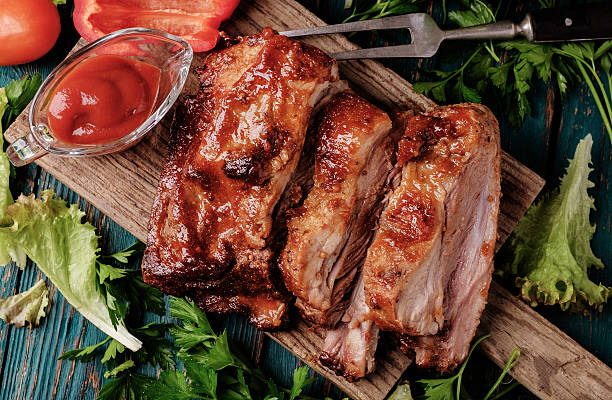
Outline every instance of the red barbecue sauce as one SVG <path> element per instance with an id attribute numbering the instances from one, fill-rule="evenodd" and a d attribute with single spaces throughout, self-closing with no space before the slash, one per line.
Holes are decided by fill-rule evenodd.
<path id="1" fill-rule="evenodd" d="M 104 144 L 120 138 L 130 133 L 140 125 L 150 116 L 159 89 L 161 72 L 159 68 L 147 63 L 116 55 L 99 55 L 85 61 L 76 67 L 61 80 L 52 96 L 47 113 L 50 128 L 54 136 L 61 141 L 70 144 L 86 145 Z"/>

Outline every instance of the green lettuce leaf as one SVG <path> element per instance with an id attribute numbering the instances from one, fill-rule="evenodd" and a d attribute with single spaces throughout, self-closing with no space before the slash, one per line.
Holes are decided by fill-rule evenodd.
<path id="1" fill-rule="evenodd" d="M 7 109 L 9 109 L 9 101 L 7 97 L 5 88 L 0 88 L 0 227 L 4 227 L 12 225 L 11 218 L 6 216 L 6 207 L 14 202 L 9 186 L 11 172 L 11 166 L 7 155 L 3 150 L 4 139 L 1 120 Z M 14 260 L 22 269 L 25 265 L 26 261 L 26 256 L 22 249 L 5 245 L 9 242 L 3 239 L 4 233 L 0 232 L 0 265 L 5 265 Z"/>
<path id="2" fill-rule="evenodd" d="M 389 396 L 387 400 L 413 400 L 413 396 L 412 396 L 410 388 L 410 383 L 407 382 L 399 384 L 393 393 Z"/>
<path id="3" fill-rule="evenodd" d="M 538 304 L 553 305 L 557 304 L 564 310 L 570 309 L 575 312 L 588 312 L 590 308 L 600 310 L 607 301 L 612 289 L 601 284 L 596 284 L 589 279 L 587 272 L 590 267 L 604 268 L 602 261 L 595 256 L 590 247 L 590 243 L 596 227 L 589 222 L 589 215 L 594 206 L 594 201 L 588 194 L 588 189 L 595 185 L 587 179 L 590 172 L 592 137 L 588 134 L 578 145 L 573 159 L 570 163 L 559 189 L 547 194 L 540 202 L 530 208 L 515 229 L 505 253 L 511 253 L 511 259 L 501 265 L 501 275 L 508 274 L 516 275 L 516 285 L 520 288 L 521 296 L 533 306 Z"/>
<path id="4" fill-rule="evenodd" d="M 31 328 L 38 325 L 41 318 L 46 315 L 46 308 L 49 302 L 49 292 L 43 280 L 39 280 L 36 284 L 26 291 L 9 297 L 0 299 L 0 319 L 4 320 L 7 324 L 13 324 L 17 327 L 23 327 L 27 321 Z"/>
<path id="5" fill-rule="evenodd" d="M 2 135 L 3 131 L 1 120 L 9 106 L 8 98 L 6 94 L 6 89 L 7 88 L 4 87 L 0 88 L 0 135 L 1 133 Z M 1 135 L 0 140 L 3 141 L 3 135 L 2 137 Z"/>
<path id="6" fill-rule="evenodd" d="M 21 195 L 16 202 L 6 208 L 6 215 L 13 220 L 10 226 L 0 227 L 0 249 L 6 253 L 24 252 L 53 283 L 69 302 L 73 306 L 86 318 L 101 330 L 121 343 L 131 350 L 136 351 L 141 347 L 141 342 L 127 331 L 121 324 L 114 328 L 107 309 L 105 301 L 97 290 L 96 285 L 97 274 L 95 265 L 98 251 L 98 238 L 92 225 L 81 221 L 85 214 L 75 204 L 67 207 L 67 203 L 60 199 L 55 199 L 53 191 L 43 191 L 40 201 L 34 197 Z"/>

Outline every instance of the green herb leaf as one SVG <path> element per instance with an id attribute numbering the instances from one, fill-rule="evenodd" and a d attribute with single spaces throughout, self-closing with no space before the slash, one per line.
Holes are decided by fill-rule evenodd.
<path id="1" fill-rule="evenodd" d="M 297 398 L 301 393 L 304 388 L 308 385 L 316 381 L 316 378 L 307 378 L 309 370 L 309 366 L 303 366 L 298 368 L 294 371 L 293 380 L 293 385 L 290 391 L 290 399 L 288 400 L 293 400 Z"/>
<path id="2" fill-rule="evenodd" d="M 133 360 L 127 360 L 110 371 L 106 371 L 103 376 L 107 379 L 112 378 L 116 378 L 120 373 L 132 368 L 136 366 Z"/>
<path id="3" fill-rule="evenodd" d="M 42 76 L 38 73 L 31 76 L 26 75 L 20 80 L 15 80 L 9 83 L 5 88 L 5 92 L 8 103 L 8 109 L 9 113 L 6 122 L 6 126 L 10 125 L 14 120 L 27 106 L 33 98 L 42 83 Z"/>
<path id="4" fill-rule="evenodd" d="M 98 275 L 100 284 L 104 284 L 107 280 L 110 281 L 122 278 L 126 276 L 128 272 L 128 270 L 116 268 L 106 264 L 98 263 Z"/>
<path id="5" fill-rule="evenodd" d="M 407 382 L 403 382 L 405 383 L 400 383 L 397 387 L 388 398 L 387 400 L 413 400 L 412 393 L 411 395 L 410 384 Z"/>
<path id="6" fill-rule="evenodd" d="M 100 259 L 105 260 L 113 260 L 120 263 L 125 265 L 129 263 L 131 258 L 141 257 L 146 247 L 141 241 L 137 241 L 125 249 L 124 249 L 116 253 L 106 256 L 101 256 Z"/>
<path id="7" fill-rule="evenodd" d="M 140 348 L 141 343 L 122 326 L 114 327 L 107 311 L 105 299 L 98 292 L 96 286 L 96 261 L 98 249 L 98 240 L 93 226 L 88 223 L 81 223 L 85 214 L 75 205 L 67 206 L 66 202 L 60 199 L 55 199 L 53 191 L 43 191 L 41 201 L 32 196 L 20 196 L 16 203 L 7 207 L 6 213 L 12 220 L 12 225 L 0 228 L 0 254 L 14 254 L 20 252 L 25 253 L 53 283 L 68 301 L 86 318 L 104 332 L 122 342 L 126 347 L 136 350 Z"/>
<path id="8" fill-rule="evenodd" d="M 193 302 L 183 299 L 170 297 L 170 315 L 175 318 L 182 320 L 182 326 L 175 326 L 171 328 L 171 333 L 175 338 L 176 345 L 181 348 L 180 354 L 185 354 L 194 347 L 210 340 L 216 340 L 217 336 L 212 329 L 205 314 L 195 306 Z"/>
<path id="9" fill-rule="evenodd" d="M 448 16 L 449 20 L 454 22 L 461 27 L 467 27 L 484 24 L 487 24 L 495 21 L 494 14 L 489 6 L 485 3 L 479 0 L 473 1 L 464 1 L 463 3 L 470 8 L 466 10 L 449 11 Z"/>
<path id="10" fill-rule="evenodd" d="M 78 360 L 82 362 L 88 362 L 94 358 L 98 350 L 103 346 L 108 343 L 112 338 L 108 337 L 100 342 L 96 344 L 80 349 L 71 350 L 66 352 L 59 357 L 58 360 Z"/>
<path id="11" fill-rule="evenodd" d="M 154 399 L 148 396 L 143 397 L 143 393 L 148 393 L 148 388 L 157 381 L 151 378 L 138 374 L 132 373 L 130 374 L 121 374 L 115 379 L 110 380 L 103 385 L 96 400 L 133 400 Z M 160 399 L 172 399 L 169 397 L 161 397 Z M 181 399 L 191 399 L 190 397 L 184 397 Z"/>
<path id="12" fill-rule="evenodd" d="M 560 188 L 548 194 L 535 205 L 531 207 L 515 229 L 505 253 L 511 253 L 511 260 L 502 265 L 500 273 L 516 275 L 516 285 L 520 288 L 522 297 L 534 306 L 538 304 L 552 305 L 557 304 L 564 310 L 569 309 L 576 312 L 587 312 L 589 308 L 600 310 L 609 297 L 611 289 L 601 284 L 596 284 L 589 279 L 587 272 L 590 267 L 603 268 L 603 263 L 593 253 L 590 247 L 590 242 L 596 227 L 590 224 L 589 215 L 594 206 L 594 201 L 588 194 L 588 189 L 595 185 L 587 179 L 590 172 L 592 137 L 588 134 L 578 145 L 565 175 L 561 180 Z"/>
<path id="13" fill-rule="evenodd" d="M 28 290 L 9 297 L 0 299 L 0 319 L 4 320 L 7 324 L 13 324 L 17 327 L 23 327 L 26 322 L 32 327 L 38 326 L 40 319 L 46 315 L 46 309 L 49 302 L 49 292 L 43 280 L 40 280 Z"/>
<path id="14" fill-rule="evenodd" d="M 457 98 L 461 99 L 462 102 L 470 102 L 481 103 L 481 97 L 475 89 L 469 87 L 464 84 L 463 80 L 458 80 L 455 85 L 453 89 Z"/>
<path id="15" fill-rule="evenodd" d="M 486 335 L 476 340 L 472 345 L 465 360 L 456 374 L 447 378 L 423 379 L 416 381 L 418 383 L 423 387 L 424 391 L 423 399 L 427 400 L 459 400 L 461 397 L 460 393 L 462 385 L 461 383 L 463 375 L 472 353 L 479 344 L 491 335 Z"/>
<path id="16" fill-rule="evenodd" d="M 211 397 L 212 398 L 216 398 L 217 381 L 217 374 L 215 370 L 207 367 L 195 362 L 190 361 L 186 361 L 184 365 L 187 377 L 191 380 L 191 388 L 198 393 L 202 393 Z"/>
<path id="17" fill-rule="evenodd" d="M 352 20 L 359 20 L 374 19 L 403 14 L 421 11 L 420 4 L 424 3 L 424 0 L 376 0 L 375 2 L 359 1 L 355 1 L 352 14 L 343 22 L 348 22 Z M 345 8 L 350 8 L 353 4 L 352 0 L 351 2 L 345 2 Z"/>
<path id="18" fill-rule="evenodd" d="M 113 339 L 108 346 L 101 361 L 102 363 L 106 363 L 111 360 L 116 359 L 117 355 L 124 352 L 125 351 L 125 347 L 119 342 L 117 340 Z"/>

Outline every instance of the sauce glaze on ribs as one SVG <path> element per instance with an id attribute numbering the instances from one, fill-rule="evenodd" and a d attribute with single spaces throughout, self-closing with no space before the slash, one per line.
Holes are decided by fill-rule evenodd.
<path id="1" fill-rule="evenodd" d="M 386 113 L 353 93 L 344 92 L 334 96 L 315 118 L 312 131 L 316 136 L 314 147 L 314 184 L 302 205 L 290 211 L 292 218 L 287 222 L 288 234 L 286 245 L 279 257 L 279 264 L 287 288 L 297 297 L 296 305 L 307 319 L 320 325 L 335 326 L 346 308 L 355 279 L 366 252 L 371 236 L 374 209 L 391 166 L 389 158 L 392 153 L 392 145 L 388 139 L 388 134 L 392 126 L 391 121 Z"/>
<path id="2" fill-rule="evenodd" d="M 259 35 L 223 39 L 218 49 L 208 55 L 199 71 L 200 91 L 179 107 L 172 130 L 169 151 L 158 189 L 149 225 L 148 244 L 142 268 L 145 281 L 172 295 L 189 295 L 206 311 L 223 312 L 234 311 L 248 314 L 252 323 L 263 328 L 275 328 L 281 326 L 286 317 L 288 297 L 284 289 L 267 242 L 273 225 L 272 216 L 274 209 L 298 163 L 312 109 L 338 79 L 337 64 L 319 49 L 288 39 L 267 28 Z"/>
<path id="3" fill-rule="evenodd" d="M 496 238 L 497 219 L 500 196 L 500 157 L 499 130 L 496 119 L 486 107 L 474 103 L 435 108 L 427 114 L 414 117 L 408 124 L 405 133 L 398 146 L 398 163 L 403 167 L 401 185 L 395 190 L 379 221 L 380 228 L 368 253 L 364 266 L 364 283 L 366 299 L 376 323 L 380 328 L 405 334 L 404 349 L 415 348 L 419 365 L 437 368 L 442 371 L 452 369 L 464 359 L 485 305 L 493 267 L 492 261 Z"/>

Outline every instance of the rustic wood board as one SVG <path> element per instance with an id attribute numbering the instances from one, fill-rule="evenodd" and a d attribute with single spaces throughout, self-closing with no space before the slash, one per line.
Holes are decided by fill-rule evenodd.
<path id="1" fill-rule="evenodd" d="M 594 398 L 608 399 L 612 390 L 612 370 L 585 350 L 526 305 L 493 282 L 488 305 L 484 313 L 480 330 L 492 333 L 492 338 L 484 343 L 483 349 L 499 365 L 503 365 L 514 347 L 520 347 L 524 356 L 512 373 L 526 386 L 540 397 L 554 399 Z M 154 131 L 138 145 L 129 151 L 103 157 L 76 160 L 48 156 L 39 160 L 39 164 L 141 240 L 146 238 L 146 225 L 166 150 L 170 117 L 166 118 Z M 270 333 L 270 336 L 356 399 L 383 399 L 410 363 L 410 359 L 396 350 L 391 350 L 380 359 L 375 373 L 352 385 L 327 370 L 315 360 L 323 339 L 321 332 L 311 329 L 300 321 L 291 331 Z M 357 91 L 388 109 L 411 109 L 422 111 L 435 105 L 430 100 L 415 93 L 409 84 L 398 75 L 373 61 L 355 61 L 341 64 L 341 73 Z M 231 34 L 256 32 L 268 25 L 280 30 L 290 28 L 323 25 L 322 21 L 294 1 L 286 1 L 280 6 L 272 0 L 259 0 L 243 4 L 225 28 Z M 502 198 L 497 247 L 501 245 L 543 186 L 543 180 L 504 152 L 502 163 Z M 357 48 L 342 36 L 328 36 L 305 40 L 329 52 Z M 28 131 L 27 116 L 24 112 L 5 134 L 10 142 Z M 195 90 L 197 84 L 192 77 L 185 88 L 187 92 Z"/>

